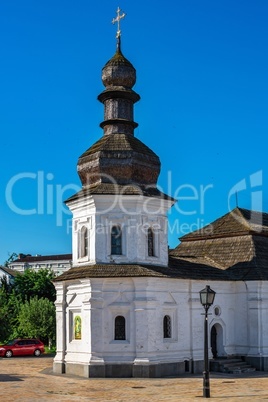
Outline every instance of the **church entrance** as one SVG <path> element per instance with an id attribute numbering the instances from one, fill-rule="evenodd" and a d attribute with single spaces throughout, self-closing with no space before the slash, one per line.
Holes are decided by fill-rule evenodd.
<path id="1" fill-rule="evenodd" d="M 214 358 L 221 357 L 225 355 L 223 343 L 223 330 L 222 326 L 218 323 L 217 323 L 213 325 L 211 329 L 211 349 L 213 357 Z"/>

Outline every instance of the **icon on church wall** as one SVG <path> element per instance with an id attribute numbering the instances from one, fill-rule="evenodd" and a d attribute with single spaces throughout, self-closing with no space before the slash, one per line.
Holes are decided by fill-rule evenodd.
<path id="1" fill-rule="evenodd" d="M 81 338 L 81 325 L 82 327 L 81 317 L 79 316 L 75 316 L 74 321 L 74 335 L 75 339 L 80 340 Z"/>

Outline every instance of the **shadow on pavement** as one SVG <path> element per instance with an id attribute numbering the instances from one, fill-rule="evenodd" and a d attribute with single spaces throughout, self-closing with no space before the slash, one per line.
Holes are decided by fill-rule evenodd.
<path id="1" fill-rule="evenodd" d="M 22 381 L 24 380 L 20 377 L 15 375 L 1 374 L 0 375 L 0 382 L 11 382 L 18 381 Z"/>

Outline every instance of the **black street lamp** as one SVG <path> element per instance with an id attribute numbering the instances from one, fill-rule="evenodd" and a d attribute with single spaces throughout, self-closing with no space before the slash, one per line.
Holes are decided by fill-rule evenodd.
<path id="1" fill-rule="evenodd" d="M 211 289 L 208 285 L 204 289 L 199 292 L 200 294 L 200 301 L 203 306 L 205 310 L 204 329 L 204 361 L 203 384 L 203 397 L 210 398 L 210 391 L 209 374 L 209 370 L 208 347 L 208 313 L 209 307 L 213 304 L 216 292 Z"/>

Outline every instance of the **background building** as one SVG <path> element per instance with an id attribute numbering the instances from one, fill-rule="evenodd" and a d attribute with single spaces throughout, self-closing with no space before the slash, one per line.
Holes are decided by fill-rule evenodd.
<path id="1" fill-rule="evenodd" d="M 0 280 L 2 279 L 6 279 L 7 284 L 12 284 L 14 283 L 14 279 L 15 277 L 18 273 L 18 271 L 12 269 L 7 267 L 0 266 Z"/>
<path id="2" fill-rule="evenodd" d="M 13 270 L 22 273 L 29 268 L 37 271 L 44 268 L 52 270 L 57 276 L 61 274 L 72 267 L 72 254 L 52 255 L 48 256 L 44 256 L 38 255 L 34 256 L 27 254 L 28 255 L 23 254 L 19 254 L 18 258 L 10 263 L 8 267 Z"/>

